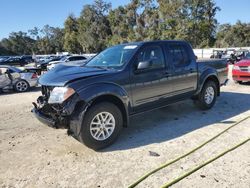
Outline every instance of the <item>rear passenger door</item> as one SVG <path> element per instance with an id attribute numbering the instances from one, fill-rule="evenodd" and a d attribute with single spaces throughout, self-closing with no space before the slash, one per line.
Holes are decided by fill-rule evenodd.
<path id="1" fill-rule="evenodd" d="M 185 97 L 188 95 L 192 95 L 195 91 L 197 86 L 197 78 L 198 74 L 196 61 L 194 57 L 193 52 L 189 51 L 192 50 L 187 44 L 183 43 L 170 43 L 166 45 L 166 47 L 167 53 L 171 59 L 172 75 L 172 83 L 173 95 L 175 96 L 179 96 L 180 98 Z"/>

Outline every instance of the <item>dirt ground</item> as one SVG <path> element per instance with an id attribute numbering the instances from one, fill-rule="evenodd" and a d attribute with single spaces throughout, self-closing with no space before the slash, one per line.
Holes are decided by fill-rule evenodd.
<path id="1" fill-rule="evenodd" d="M 33 116 L 30 111 L 32 107 L 31 103 L 40 93 L 39 89 L 24 93 L 9 93 L 0 96 L 0 187 L 115 187 L 126 187 L 146 172 L 188 151 L 239 120 L 250 115 L 250 84 L 238 85 L 230 82 L 228 86 L 222 88 L 222 93 L 213 109 L 206 111 L 199 111 L 190 100 L 132 118 L 130 128 L 124 129 L 118 140 L 110 147 L 99 152 L 93 151 L 67 135 L 65 130 L 56 130 L 39 123 Z M 229 153 L 176 184 L 172 187 L 229 187 L 250 188 L 250 142 Z M 170 180 L 182 174 L 192 168 L 218 154 L 250 136 L 250 118 L 235 127 L 208 145 L 191 155 L 151 176 L 137 187 L 159 187 Z M 159 156 L 150 155 L 150 152 L 156 152 Z"/>

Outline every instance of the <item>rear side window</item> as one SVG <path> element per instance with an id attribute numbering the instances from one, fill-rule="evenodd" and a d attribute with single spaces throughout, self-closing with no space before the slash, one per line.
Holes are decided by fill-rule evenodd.
<path id="1" fill-rule="evenodd" d="M 162 50 L 159 46 L 149 46 L 151 47 L 147 47 L 140 52 L 137 58 L 137 63 L 145 61 L 150 61 L 152 64 L 151 69 L 163 68 L 165 65 L 164 60 L 164 56 Z"/>
<path id="2" fill-rule="evenodd" d="M 69 56 L 68 61 L 75 61 L 75 57 L 70 57 Z"/>
<path id="3" fill-rule="evenodd" d="M 170 44 L 169 46 L 169 50 L 170 54 L 173 59 L 173 63 L 175 67 L 182 67 L 187 65 L 190 64 L 190 60 L 188 54 L 187 48 L 185 46 L 176 44 Z"/>
<path id="4" fill-rule="evenodd" d="M 75 57 L 75 60 L 85 60 L 86 58 L 82 56 L 79 56 Z"/>
<path id="5" fill-rule="evenodd" d="M 75 57 L 71 57 L 70 56 L 69 61 L 76 61 L 81 60 L 85 60 L 86 58 L 82 56 L 73 56 Z"/>

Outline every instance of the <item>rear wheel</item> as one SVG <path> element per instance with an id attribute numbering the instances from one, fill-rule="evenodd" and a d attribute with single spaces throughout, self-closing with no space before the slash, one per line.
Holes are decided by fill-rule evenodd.
<path id="1" fill-rule="evenodd" d="M 24 92 L 28 90 L 29 89 L 29 85 L 27 81 L 23 80 L 19 80 L 21 81 L 16 82 L 15 86 L 15 90 L 18 92 Z"/>
<path id="2" fill-rule="evenodd" d="M 86 114 L 82 123 L 81 131 L 80 136 L 80 141 L 84 143 L 87 146 L 95 150 L 101 149 L 106 147 L 110 145 L 115 141 L 119 134 L 123 126 L 123 120 L 121 112 L 117 106 L 111 103 L 104 102 L 95 105 L 88 110 Z"/>
<path id="3" fill-rule="evenodd" d="M 194 102 L 199 108 L 203 110 L 207 110 L 213 107 L 216 101 L 217 96 L 218 92 L 217 94 L 218 89 L 216 83 L 213 81 L 209 81 L 205 83 L 198 97 Z"/>

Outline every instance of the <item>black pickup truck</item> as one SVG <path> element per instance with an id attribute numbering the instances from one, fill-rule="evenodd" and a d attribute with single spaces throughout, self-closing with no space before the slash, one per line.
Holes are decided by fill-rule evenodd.
<path id="1" fill-rule="evenodd" d="M 111 144 L 118 136 L 122 128 L 128 126 L 129 122 L 130 116 L 150 110 L 162 107 L 186 99 L 191 99 L 203 110 L 211 109 L 220 93 L 220 86 L 225 85 L 227 80 L 227 65 L 225 60 L 210 60 L 197 62 L 191 46 L 187 42 L 181 41 L 150 41 L 124 44 L 111 47 L 103 51 L 93 58 L 85 66 L 77 66 L 59 65 L 39 78 L 39 82 L 42 87 L 42 95 L 37 99 L 37 103 L 33 103 L 34 107 L 32 111 L 40 121 L 54 128 L 64 128 L 68 129 L 68 133 L 87 146 L 96 150 L 103 148 Z"/>

